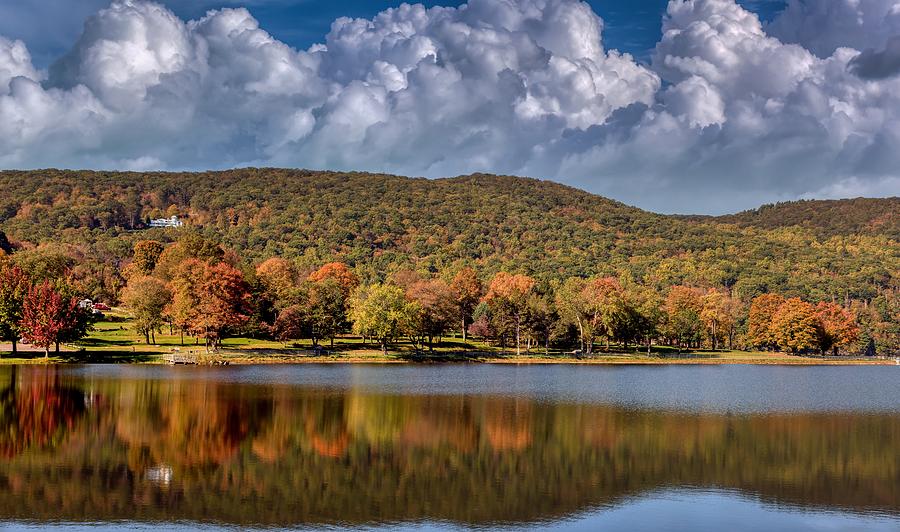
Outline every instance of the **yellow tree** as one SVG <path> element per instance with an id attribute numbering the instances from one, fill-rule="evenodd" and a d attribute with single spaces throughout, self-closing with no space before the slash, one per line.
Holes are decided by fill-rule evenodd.
<path id="1" fill-rule="evenodd" d="M 728 294 L 720 290 L 710 289 L 707 293 L 703 295 L 701 300 L 702 308 L 700 315 L 705 327 L 707 336 L 710 339 L 713 350 L 718 349 L 720 338 L 727 337 L 731 337 L 729 333 L 733 327 L 734 323 L 734 312 L 733 308 L 734 304 Z"/>
<path id="2" fill-rule="evenodd" d="M 286 307 L 291 299 L 291 294 L 295 290 L 299 283 L 297 273 L 293 263 L 283 258 L 273 257 L 259 264 L 256 269 L 256 274 L 263 288 L 278 308 Z"/>
<path id="3" fill-rule="evenodd" d="M 792 298 L 785 301 L 774 314 L 771 324 L 771 334 L 778 347 L 792 353 L 796 353 L 815 349 L 819 346 L 820 328 L 820 322 L 814 306 L 797 298 Z"/>
<path id="4" fill-rule="evenodd" d="M 699 340 L 702 328 L 701 314 L 702 310 L 702 303 L 700 295 L 696 289 L 680 285 L 671 287 L 665 302 L 667 336 L 677 341 L 679 345 L 687 344 L 688 348 Z"/>

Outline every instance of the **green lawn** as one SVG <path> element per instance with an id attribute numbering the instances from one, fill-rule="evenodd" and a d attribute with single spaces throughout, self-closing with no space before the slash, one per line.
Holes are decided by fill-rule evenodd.
<path id="1" fill-rule="evenodd" d="M 390 345 L 388 356 L 383 355 L 379 346 L 371 342 L 363 343 L 361 338 L 348 336 L 336 338 L 333 348 L 329 341 L 321 342 L 324 353 L 315 357 L 310 339 L 288 344 L 278 342 L 241 337 L 224 339 L 221 351 L 205 359 L 238 363 L 264 362 L 335 361 L 361 362 L 446 361 L 535 362 L 626 363 L 765 363 L 784 364 L 821 363 L 823 359 L 815 359 L 784 354 L 722 350 L 717 351 L 693 350 L 685 353 L 666 346 L 654 346 L 651 355 L 646 354 L 646 348 L 631 346 L 627 351 L 614 344 L 608 353 L 599 344 L 591 356 L 574 357 L 569 350 L 535 348 L 516 357 L 514 347 L 501 348 L 478 341 L 464 341 L 458 337 L 446 337 L 434 345 L 434 351 L 417 351 L 408 340 Z M 205 345 L 194 338 L 169 333 L 157 334 L 153 345 L 147 345 L 143 336 L 136 333 L 125 314 L 113 311 L 102 321 L 96 323 L 88 336 L 56 356 L 45 359 L 42 353 L 19 353 L 15 359 L 8 353 L 0 353 L 0 363 L 128 362 L 139 363 L 161 363 L 165 354 L 175 351 L 194 353 L 206 357 Z"/>

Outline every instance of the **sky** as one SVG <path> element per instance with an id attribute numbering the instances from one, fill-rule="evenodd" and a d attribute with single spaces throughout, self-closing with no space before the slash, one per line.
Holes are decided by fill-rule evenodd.
<path id="1" fill-rule="evenodd" d="M 900 0 L 509 0 L 431 1 L 411 7 L 384 0 L 78 0 L 0 0 L 0 168 L 84 168 L 150 170 L 192 170 L 260 166 L 373 171 L 435 178 L 484 171 L 552 179 L 655 211 L 718 214 L 790 199 L 899 195 L 900 179 Z"/>

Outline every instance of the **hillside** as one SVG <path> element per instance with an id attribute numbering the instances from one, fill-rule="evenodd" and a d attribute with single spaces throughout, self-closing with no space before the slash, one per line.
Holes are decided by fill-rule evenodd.
<path id="1" fill-rule="evenodd" d="M 0 172 L 0 229 L 22 249 L 45 242 L 64 243 L 84 261 L 109 264 L 128 260 L 133 241 L 149 238 L 172 240 L 185 232 L 199 231 L 237 252 L 249 264 L 275 255 L 290 258 L 306 268 L 334 259 L 348 262 L 365 279 L 379 279 L 398 269 L 414 269 L 423 272 L 447 272 L 469 264 L 488 276 L 501 269 L 525 272 L 547 281 L 573 275 L 618 274 L 662 287 L 680 283 L 734 288 L 743 298 L 772 290 L 817 299 L 872 298 L 879 289 L 893 286 L 900 262 L 896 228 L 896 199 L 827 202 L 832 212 L 860 212 L 860 216 L 843 215 L 840 226 L 830 225 L 833 215 L 808 216 L 822 210 L 815 201 L 784 204 L 723 218 L 686 218 L 654 214 L 563 185 L 524 178 L 478 175 L 436 180 L 415 179 L 383 175 L 267 169 L 246 169 L 211 173 L 133 173 L 47 170 Z M 147 218 L 175 215 L 184 217 L 188 227 L 180 229 L 142 229 Z"/>
<path id="2" fill-rule="evenodd" d="M 716 221 L 746 227 L 756 227 L 764 229 L 771 229 L 794 226 L 802 227 L 823 236 L 862 234 L 881 234 L 889 236 L 895 240 L 900 239 L 900 197 L 890 198 L 859 198 L 843 200 L 805 200 L 765 205 L 759 208 L 731 215 L 715 217 Z"/>

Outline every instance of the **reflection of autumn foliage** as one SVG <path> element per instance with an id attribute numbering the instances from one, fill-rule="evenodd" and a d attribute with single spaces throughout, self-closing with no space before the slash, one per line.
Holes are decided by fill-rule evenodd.
<path id="1" fill-rule="evenodd" d="M 0 456 L 8 458 L 15 456 L 30 448 L 56 445 L 66 436 L 66 432 L 73 428 L 84 412 L 84 398 L 80 391 L 63 385 L 55 368 L 48 367 L 26 372 L 18 379 L 14 373 L 8 387 L 0 391 Z"/>
<path id="2" fill-rule="evenodd" d="M 530 406 L 530 402 L 519 399 L 513 400 L 502 399 L 489 403 L 484 415 L 484 428 L 487 439 L 493 449 L 500 451 L 505 450 L 521 450 L 532 442 L 531 427 L 532 412 Z"/>
<path id="3" fill-rule="evenodd" d="M 809 414 L 725 415 L 625 409 L 593 404 L 557 404 L 510 397 L 393 395 L 269 386 L 231 385 L 208 381 L 100 381 L 90 384 L 105 400 L 92 406 L 77 423 L 57 422 L 55 433 L 66 435 L 66 446 L 31 445 L 32 452 L 0 459 L 0 519 L 20 518 L 94 520 L 134 518 L 208 520 L 239 524 L 259 523 L 281 526 L 428 519 L 474 524 L 556 518 L 666 486 L 685 485 L 734 489 L 780 503 L 900 513 L 900 416 L 893 414 Z M 1 395 L 3 414 L 12 410 L 6 405 L 33 402 L 34 393 L 60 397 L 47 404 L 84 403 L 76 392 L 67 396 L 37 372 Z M 151 482 L 146 471 L 171 471 L 167 484 Z"/>
<path id="4" fill-rule="evenodd" d="M 120 412 L 116 432 L 124 441 L 149 453 L 149 463 L 163 463 L 188 468 L 222 464 L 235 456 L 242 443 L 257 430 L 260 419 L 266 416 L 269 406 L 256 401 L 250 401 L 230 393 L 215 384 L 209 386 L 192 384 L 154 395 L 155 405 L 139 400 L 130 404 L 135 408 L 129 412 Z"/>

